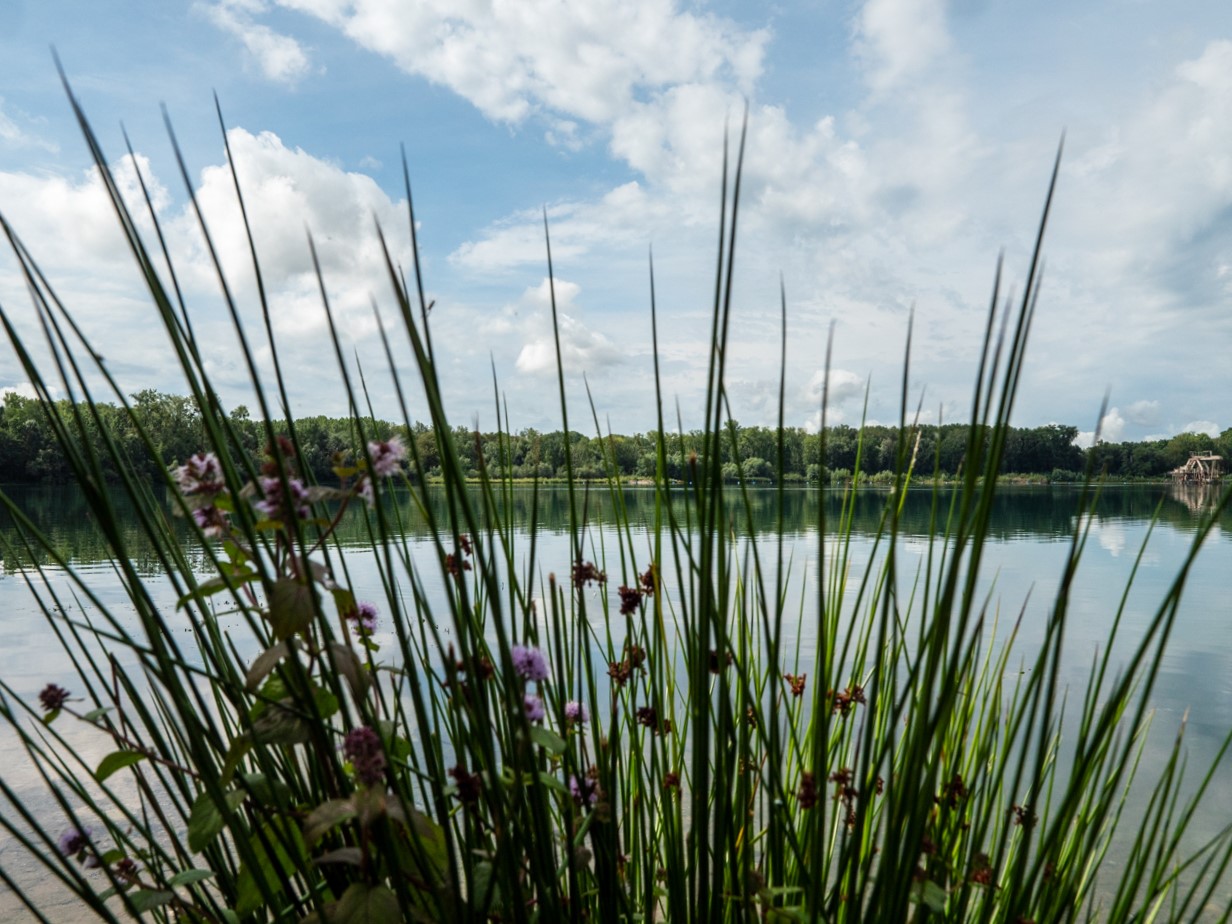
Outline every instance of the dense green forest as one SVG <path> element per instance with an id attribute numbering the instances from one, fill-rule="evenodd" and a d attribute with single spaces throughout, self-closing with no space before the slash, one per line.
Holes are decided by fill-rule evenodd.
<path id="1" fill-rule="evenodd" d="M 1054 425 L 1011 429 L 1001 470 L 1007 474 L 1042 477 L 1055 481 L 1076 481 L 1090 462 L 1113 479 L 1159 478 L 1186 461 L 1191 452 L 1213 452 L 1232 459 L 1232 427 L 1216 438 L 1190 432 L 1162 440 L 1098 444 L 1086 451 L 1074 445 L 1077 427 Z M 791 427 L 782 432 L 783 481 L 795 483 L 844 482 L 858 469 L 872 481 L 887 480 L 901 449 L 898 428 L 868 425 L 862 430 L 843 425 L 828 428 L 824 436 Z M 61 482 L 70 477 L 45 414 L 37 401 L 9 392 L 0 407 L 0 483 Z M 452 434 L 460 459 L 475 474 L 482 464 L 520 479 L 565 477 L 565 434 L 528 429 L 512 434 L 481 433 L 460 427 Z M 130 405 L 166 465 L 183 461 L 206 444 L 198 409 L 190 398 L 147 390 L 133 394 Z M 625 478 L 652 478 L 658 465 L 655 432 L 597 437 L 568 433 L 575 473 L 581 479 L 602 479 L 613 465 Z M 327 482 L 340 454 L 354 452 L 359 444 L 351 419 L 316 416 L 295 420 L 302 469 Z M 779 435 L 776 429 L 731 423 L 732 439 L 724 440 L 724 466 L 732 482 L 738 478 L 737 458 L 749 480 L 772 482 L 779 468 Z M 905 453 L 915 452 L 917 472 L 952 475 L 959 471 L 969 444 L 967 424 L 916 427 L 907 431 Z M 90 438 L 103 459 L 108 457 L 100 427 L 107 430 L 119 451 L 135 461 L 148 458 L 135 426 L 122 408 L 104 403 L 97 408 L 100 425 L 89 422 Z M 383 438 L 396 434 L 415 447 L 429 477 L 440 471 L 435 434 L 422 423 L 407 427 L 379 421 L 366 421 L 366 433 Z M 266 427 L 241 406 L 230 413 L 239 451 L 255 458 L 267 441 Z M 673 435 L 667 458 L 668 477 L 684 478 L 690 455 L 701 450 L 700 432 Z M 152 462 L 143 467 L 154 477 Z"/>

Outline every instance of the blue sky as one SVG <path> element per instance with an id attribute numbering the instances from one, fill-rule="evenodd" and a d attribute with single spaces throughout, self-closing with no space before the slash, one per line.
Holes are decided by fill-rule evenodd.
<path id="1" fill-rule="evenodd" d="M 857 424 L 867 386 L 871 420 L 896 421 L 907 318 L 915 310 L 910 399 L 927 422 L 965 418 L 996 258 L 1004 249 L 1009 283 L 1019 289 L 1059 136 L 1066 145 L 1043 290 L 1015 423 L 1069 423 L 1091 432 L 1107 392 L 1106 437 L 1124 440 L 1232 427 L 1232 11 L 1226 0 L 1010 3 L 1006 0 L 799 0 L 768 4 L 655 0 L 202 0 L 186 3 L 0 1 L 0 210 L 21 234 L 127 389 L 183 390 L 92 172 L 49 54 L 54 46 L 123 183 L 133 184 L 119 125 L 125 125 L 149 181 L 218 386 L 227 402 L 253 404 L 161 120 L 166 105 L 252 333 L 258 333 L 253 289 L 211 94 L 217 92 L 255 226 L 296 415 L 344 411 L 305 245 L 307 227 L 318 241 L 331 298 L 381 411 L 395 417 L 371 311 L 394 315 L 372 228 L 376 217 L 402 260 L 409 255 L 398 146 L 407 147 L 434 332 L 454 421 L 493 426 L 493 366 L 515 427 L 559 428 L 546 297 L 542 210 L 549 212 L 573 427 L 591 430 L 582 377 L 589 382 L 603 426 L 625 433 L 654 425 L 647 256 L 653 246 L 668 416 L 700 425 L 724 129 L 749 105 L 749 140 L 729 375 L 734 416 L 743 423 L 772 423 L 777 413 L 780 275 L 788 301 L 787 422 L 815 426 L 827 329 L 835 323 L 831 419 Z M 33 332 L 29 302 L 9 254 L 0 255 L 0 303 Z M 8 352 L 0 353 L 0 389 L 28 390 Z"/>

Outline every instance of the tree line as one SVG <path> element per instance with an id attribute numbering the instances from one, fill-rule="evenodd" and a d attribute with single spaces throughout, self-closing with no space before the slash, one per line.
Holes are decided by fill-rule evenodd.
<path id="1" fill-rule="evenodd" d="M 778 429 L 730 422 L 721 442 L 722 463 L 728 479 L 773 483 L 781 476 L 785 483 L 842 483 L 858 471 L 873 482 L 887 480 L 902 458 L 914 457 L 917 473 L 957 475 L 969 450 L 968 424 L 924 425 L 900 433 L 898 427 L 837 425 L 820 434 L 797 428 Z M 478 433 L 459 426 L 451 435 L 461 464 L 473 476 L 483 467 L 521 479 L 566 478 L 566 445 L 570 451 L 576 479 L 601 479 L 614 471 L 629 479 L 652 479 L 659 468 L 657 432 L 588 437 L 582 433 L 526 429 L 513 433 Z M 1215 436 L 1187 432 L 1167 439 L 1121 443 L 1101 442 L 1086 450 L 1075 445 L 1076 427 L 1053 424 L 1009 429 L 1001 472 L 1067 482 L 1081 478 L 1088 465 L 1114 479 L 1161 479 L 1188 459 L 1190 452 L 1215 453 L 1232 460 L 1232 427 Z M 206 445 L 200 412 L 191 398 L 146 390 L 131 395 L 131 416 L 116 404 L 96 404 L 97 419 L 86 420 L 86 435 L 106 464 L 111 460 L 103 430 L 119 452 L 152 478 L 159 474 L 132 419 L 137 418 L 164 466 L 183 461 Z M 55 483 L 69 480 L 69 472 L 40 402 L 9 391 L 0 406 L 0 483 Z M 302 470 L 323 482 L 329 482 L 338 459 L 359 449 L 357 426 L 353 419 L 312 416 L 294 420 Z M 363 430 L 370 437 L 398 436 L 417 451 L 427 477 L 440 473 L 440 455 L 434 431 L 420 422 L 408 426 L 367 419 Z M 702 431 L 671 434 L 667 440 L 666 476 L 673 479 L 687 479 L 692 456 L 702 454 Z M 236 438 L 235 451 L 256 459 L 267 441 L 267 427 L 241 406 L 230 412 L 229 419 Z"/>

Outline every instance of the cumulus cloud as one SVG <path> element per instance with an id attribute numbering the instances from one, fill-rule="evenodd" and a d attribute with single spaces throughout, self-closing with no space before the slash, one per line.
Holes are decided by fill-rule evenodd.
<path id="1" fill-rule="evenodd" d="M 1207 435 L 1213 438 L 1219 436 L 1222 431 L 1221 427 L 1216 422 L 1208 420 L 1195 420 L 1185 424 L 1180 428 L 1179 433 L 1198 433 Z"/>
<path id="2" fill-rule="evenodd" d="M 1114 407 L 1107 410 L 1101 419 L 1098 431 L 1080 431 L 1074 442 L 1078 447 L 1089 448 L 1097 441 L 1101 442 L 1114 443 L 1121 441 L 1127 423 L 1118 408 Z"/>
<path id="3" fill-rule="evenodd" d="M 885 92 L 918 77 L 951 48 L 951 44 L 945 20 L 945 0 L 867 0 L 856 19 L 855 34 L 857 51 L 867 64 L 869 82 L 878 92 Z"/>
<path id="4" fill-rule="evenodd" d="M 650 0 L 633 4 L 612 0 L 565 4 L 549 0 L 523 0 L 517 3 L 458 3 L 453 0 L 423 0 L 412 5 L 396 0 L 276 0 L 278 5 L 313 15 L 338 28 L 361 46 L 389 58 L 405 71 L 448 87 L 493 119 L 517 124 L 535 112 L 545 111 L 593 123 L 607 122 L 628 109 L 632 101 L 665 86 L 709 81 L 721 75 L 747 90 L 759 74 L 768 32 L 743 30 L 723 18 L 678 10 L 676 0 Z"/>
<path id="5" fill-rule="evenodd" d="M 1158 400 L 1143 399 L 1135 402 L 1126 408 L 1124 416 L 1128 422 L 1141 426 L 1155 426 L 1160 420 L 1161 405 Z"/>
<path id="6" fill-rule="evenodd" d="M 588 328 L 578 316 L 577 298 L 581 290 L 577 284 L 557 278 L 554 284 L 561 357 L 567 373 L 590 373 L 620 362 L 622 357 L 619 349 L 604 335 Z M 522 327 L 524 340 L 515 362 L 516 371 L 532 376 L 555 375 L 557 368 L 556 341 L 551 325 L 551 283 L 545 278 L 539 285 L 527 289 L 520 303 L 533 310 Z"/>
<path id="7" fill-rule="evenodd" d="M 218 27 L 240 41 L 266 78 L 276 82 L 292 85 L 310 73 L 312 68 L 308 54 L 297 40 L 256 21 L 255 16 L 267 8 L 262 0 L 220 0 L 200 7 L 209 19 Z"/>
<path id="8" fill-rule="evenodd" d="M 867 378 L 845 369 L 830 368 L 828 379 L 824 369 L 816 369 L 803 390 L 805 404 L 812 409 L 804 425 L 809 432 L 816 432 L 821 427 L 823 391 L 826 402 L 826 420 L 828 424 L 850 423 L 853 419 L 858 421 L 858 414 L 852 414 L 855 406 L 861 402 L 867 387 Z"/>
<path id="9" fill-rule="evenodd" d="M 325 316 L 309 250 L 308 233 L 312 231 L 326 287 L 342 337 L 356 345 L 371 340 L 376 330 L 371 300 L 389 302 L 390 280 L 376 234 L 377 221 L 383 226 L 396 265 L 410 263 L 404 204 L 389 199 L 369 176 L 350 172 L 283 143 L 276 135 L 235 128 L 227 133 L 252 225 L 273 325 L 284 361 L 294 368 L 313 368 L 318 373 L 292 382 L 296 396 L 313 394 L 308 407 L 319 412 L 324 395 L 317 390 L 334 363 L 322 356 Z M 163 338 L 96 169 L 72 178 L 0 171 L 0 201 L 9 205 L 5 212 L 113 370 L 134 387 L 178 388 L 174 360 L 162 346 Z M 199 336 L 207 347 L 209 368 L 237 383 L 244 375 L 218 295 L 218 282 L 194 214 L 186 203 L 176 205 L 143 154 L 122 157 L 112 168 L 120 192 L 135 210 L 140 230 L 151 240 L 152 228 L 138 190 L 137 169 L 145 177 Z M 255 276 L 228 166 L 218 164 L 203 169 L 194 188 L 223 268 L 241 310 L 259 330 Z M 0 263 L 0 297 L 8 307 L 26 301 L 15 269 Z"/>

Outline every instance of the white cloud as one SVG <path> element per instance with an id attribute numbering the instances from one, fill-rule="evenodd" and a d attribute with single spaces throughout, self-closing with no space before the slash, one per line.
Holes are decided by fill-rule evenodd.
<path id="1" fill-rule="evenodd" d="M 1094 444 L 1097 438 L 1099 442 L 1115 443 L 1121 441 L 1125 429 L 1126 421 L 1117 407 L 1113 407 L 1106 412 L 1101 419 L 1098 431 L 1080 431 L 1074 442 L 1079 447 L 1088 448 Z"/>
<path id="2" fill-rule="evenodd" d="M 424 0 L 410 5 L 399 0 L 275 0 L 281 6 L 311 14 L 335 26 L 363 47 L 389 58 L 405 71 L 449 87 L 492 119 L 516 123 L 539 111 L 595 123 L 609 122 L 628 109 L 633 101 L 662 87 L 724 78 L 748 90 L 759 73 L 768 32 L 742 30 L 726 19 L 679 10 L 674 0 L 652 0 L 631 4 L 616 0 L 597 0 L 564 4 L 550 0 L 521 0 L 515 4 Z"/>
<path id="3" fill-rule="evenodd" d="M 581 289 L 577 284 L 557 278 L 552 284 L 545 278 L 538 286 L 526 289 L 521 302 L 533 311 L 523 327 L 525 339 L 514 364 L 518 372 L 532 376 L 555 375 L 557 370 L 556 340 L 551 325 L 551 299 L 554 286 L 561 357 L 567 374 L 590 373 L 621 362 L 621 352 L 607 337 L 588 328 L 578 317 L 576 301 Z"/>
<path id="4" fill-rule="evenodd" d="M 851 414 L 857 402 L 862 401 L 868 385 L 867 378 L 848 370 L 831 368 L 828 377 L 822 368 L 814 372 L 803 391 L 805 404 L 813 410 L 803 426 L 811 433 L 820 429 L 822 416 L 821 405 L 823 398 L 823 387 L 828 382 L 824 397 L 826 401 L 826 421 L 829 425 L 858 422 L 859 414 Z"/>
<path id="5" fill-rule="evenodd" d="M 1208 420 L 1197 420 L 1188 422 L 1181 427 L 1178 433 L 1199 433 L 1207 435 L 1213 438 L 1219 436 L 1223 429 L 1216 422 Z"/>
<path id="6" fill-rule="evenodd" d="M 1125 411 L 1125 418 L 1128 422 L 1141 426 L 1155 426 L 1160 420 L 1161 405 L 1159 401 L 1145 399 L 1134 402 Z"/>
<path id="7" fill-rule="evenodd" d="M 885 92 L 917 78 L 951 49 L 951 43 L 946 24 L 945 0 L 867 0 L 856 20 L 855 33 L 858 51 L 868 66 L 870 83 L 877 92 Z"/>
<path id="8" fill-rule="evenodd" d="M 311 72 L 312 68 L 308 54 L 295 38 L 276 32 L 267 26 L 256 21 L 254 17 L 265 10 L 265 4 L 259 0 L 219 0 L 219 2 L 201 7 L 214 24 L 240 41 L 255 61 L 265 77 L 276 82 L 293 85 Z"/>
<path id="9" fill-rule="evenodd" d="M 292 377 L 293 397 L 319 413 L 327 400 L 339 411 L 342 397 L 327 386 L 335 363 L 324 333 L 325 316 L 309 252 L 308 231 L 313 232 L 325 283 L 343 339 L 354 345 L 370 342 L 376 330 L 371 304 L 373 297 L 388 306 L 391 283 L 376 235 L 376 222 L 382 224 L 396 265 L 409 266 L 409 244 L 404 203 L 392 202 L 368 176 L 347 171 L 282 143 L 278 136 L 236 128 L 227 133 L 252 225 L 280 353 L 288 368 L 314 372 Z M 163 345 L 165 340 L 95 169 L 74 180 L 51 176 L 0 172 L 0 202 L 10 203 L 8 216 L 75 316 L 125 385 L 180 390 L 174 358 Z M 235 351 L 231 326 L 220 308 L 217 279 L 199 232 L 196 216 L 186 204 L 174 206 L 143 154 L 135 158 L 149 186 L 197 332 L 207 350 L 210 367 L 230 379 L 222 385 L 238 385 L 245 373 Z M 195 190 L 226 276 L 252 335 L 260 330 L 254 272 L 229 168 L 217 164 L 203 169 Z M 28 300 L 15 270 L 0 262 L 0 297 L 7 307 Z M 135 205 L 138 195 L 134 162 L 125 155 L 112 169 L 125 200 Z M 141 205 L 136 215 L 148 241 L 152 230 Z"/>
<path id="10" fill-rule="evenodd" d="M 37 398 L 37 393 L 33 386 L 28 382 L 23 381 L 13 385 L 8 385 L 0 387 L 0 404 L 2 404 L 4 396 L 11 394 L 15 394 L 25 398 L 33 399 Z"/>

